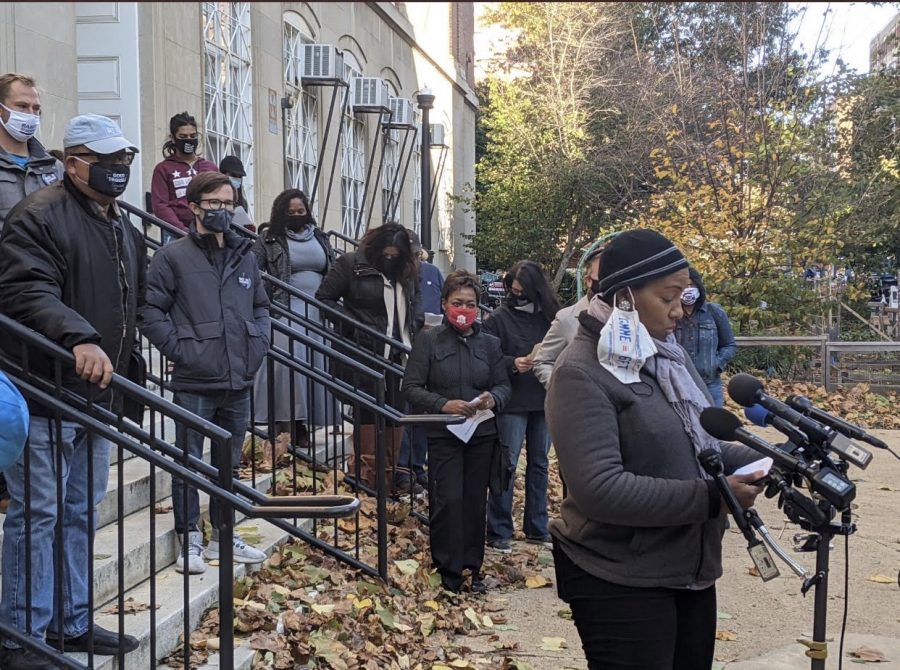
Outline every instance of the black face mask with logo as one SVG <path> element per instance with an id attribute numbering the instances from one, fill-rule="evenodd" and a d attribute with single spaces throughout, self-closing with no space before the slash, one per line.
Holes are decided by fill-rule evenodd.
<path id="1" fill-rule="evenodd" d="M 205 229 L 213 233 L 225 233 L 231 226 L 234 214 L 233 212 L 223 208 L 218 210 L 205 210 L 203 215 L 202 222 Z"/>
<path id="2" fill-rule="evenodd" d="M 101 194 L 113 197 L 118 197 L 126 190 L 130 177 L 130 167 L 127 165 L 120 165 L 104 166 L 97 163 L 90 164 L 88 186 Z"/>
<path id="3" fill-rule="evenodd" d="M 177 139 L 173 142 L 179 152 L 186 155 L 192 155 L 196 152 L 198 139 Z"/>

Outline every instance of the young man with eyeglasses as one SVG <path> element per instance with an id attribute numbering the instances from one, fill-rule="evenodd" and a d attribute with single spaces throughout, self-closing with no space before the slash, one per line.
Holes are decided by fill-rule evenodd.
<path id="1" fill-rule="evenodd" d="M 175 403 L 232 433 L 229 445 L 235 478 L 239 465 L 244 435 L 250 420 L 250 401 L 254 376 L 264 360 L 270 341 L 269 302 L 249 240 L 232 229 L 236 193 L 228 176 L 207 171 L 194 177 L 187 188 L 186 198 L 194 219 L 188 236 L 160 248 L 153 256 L 148 273 L 146 303 L 140 315 L 140 330 L 174 365 L 171 383 Z M 217 529 L 225 514 L 214 498 L 209 504 L 213 533 L 209 546 L 203 551 L 198 492 L 177 480 L 173 480 L 173 507 L 176 531 L 183 544 L 176 562 L 176 571 L 194 574 L 205 572 L 204 556 L 211 561 L 219 556 Z M 203 458 L 203 436 L 176 424 L 176 444 L 198 459 Z M 258 564 L 266 555 L 234 536 L 234 561 Z M 219 445 L 212 446 L 211 463 L 217 467 L 222 458 Z"/>
<path id="2" fill-rule="evenodd" d="M 0 237 L 0 311 L 74 353 L 75 367 L 62 370 L 61 386 L 104 407 L 119 411 L 108 386 L 114 372 L 126 376 L 137 341 L 136 320 L 143 299 L 146 253 L 139 231 L 123 219 L 115 200 L 127 187 L 131 163 L 138 149 L 124 137 L 118 125 L 106 117 L 88 114 L 73 118 L 64 135 L 65 179 L 29 195 L 12 209 Z M 96 509 L 105 496 L 109 477 L 110 442 L 67 419 L 56 422 L 52 409 L 30 402 L 28 478 L 23 456 L 5 472 L 12 500 L 3 527 L 1 620 L 36 639 L 57 645 L 61 635 L 65 651 L 89 651 L 105 655 L 133 651 L 139 645 L 137 639 L 91 624 L 93 602 L 89 600 Z M 0 665 L 6 670 L 27 670 L 47 667 L 46 660 L 6 638 Z M 33 351 L 28 360 L 35 373 L 54 379 L 53 361 Z M 20 356 L 18 343 L 2 342 L 11 356 Z M 64 603 L 55 602 L 56 582 L 60 580 Z M 56 524 L 61 525 L 62 544 L 55 543 Z M 55 574 L 56 559 L 63 560 L 63 574 Z M 26 555 L 26 534 L 30 539 L 30 553 Z M 61 504 L 56 487 L 62 486 Z"/>

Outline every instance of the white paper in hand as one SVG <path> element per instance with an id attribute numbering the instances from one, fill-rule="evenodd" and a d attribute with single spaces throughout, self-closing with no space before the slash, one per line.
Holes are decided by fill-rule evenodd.
<path id="1" fill-rule="evenodd" d="M 495 416 L 492 410 L 479 410 L 475 415 L 464 422 L 460 424 L 450 425 L 447 426 L 448 430 L 464 443 L 468 443 L 473 435 L 479 424 Z M 468 402 L 472 405 L 479 403 L 479 396 Z"/>
<path id="2" fill-rule="evenodd" d="M 769 457 L 765 457 L 754 462 L 737 469 L 733 474 L 736 475 L 744 475 L 751 474 L 758 471 L 762 471 L 767 475 L 773 463 L 773 459 Z"/>

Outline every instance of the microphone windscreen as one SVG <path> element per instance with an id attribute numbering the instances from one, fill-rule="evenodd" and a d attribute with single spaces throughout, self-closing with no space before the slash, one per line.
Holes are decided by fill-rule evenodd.
<path id="1" fill-rule="evenodd" d="M 739 418 L 727 410 L 720 408 L 708 407 L 703 410 L 700 415 L 700 422 L 705 431 L 717 439 L 727 441 L 734 441 L 736 430 L 740 428 L 742 424 Z"/>
<path id="2" fill-rule="evenodd" d="M 728 384 L 728 392 L 730 397 L 737 403 L 745 407 L 750 407 L 758 402 L 758 394 L 764 390 L 763 384 L 756 378 L 751 375 L 743 373 L 739 373 L 731 377 Z"/>
<path id="3" fill-rule="evenodd" d="M 747 419 L 754 424 L 761 427 L 765 427 L 769 425 L 770 414 L 769 411 L 759 404 L 754 404 L 753 406 L 745 408 L 744 412 Z"/>

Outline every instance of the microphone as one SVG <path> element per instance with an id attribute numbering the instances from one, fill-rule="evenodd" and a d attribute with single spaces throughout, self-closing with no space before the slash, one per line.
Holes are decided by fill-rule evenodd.
<path id="1" fill-rule="evenodd" d="M 799 429 L 787 421 L 773 414 L 767 410 L 761 405 L 756 404 L 751 407 L 745 408 L 744 412 L 747 419 L 757 426 L 764 427 L 772 426 L 787 436 L 789 440 L 788 444 L 791 448 L 784 450 L 794 455 L 796 449 L 801 449 L 808 444 L 808 437 Z"/>
<path id="2" fill-rule="evenodd" d="M 725 476 L 721 455 L 716 449 L 709 448 L 698 454 L 698 460 L 706 472 L 713 478 L 720 493 L 735 520 L 738 527 L 748 542 L 748 551 L 763 581 L 768 581 L 777 577 L 780 573 L 765 545 L 756 537 L 751 527 L 750 519 L 755 516 L 755 511 L 751 509 L 745 510 L 737 499 Z"/>
<path id="3" fill-rule="evenodd" d="M 814 406 L 811 400 L 807 397 L 791 395 L 786 398 L 786 403 L 793 408 L 842 433 L 849 438 L 861 440 L 879 449 L 888 449 L 888 445 L 876 437 L 871 435 L 858 425 L 846 421 Z"/>
<path id="4" fill-rule="evenodd" d="M 729 441 L 738 441 L 772 459 L 792 472 L 801 474 L 809 481 L 811 488 L 839 509 L 845 509 L 855 497 L 856 489 L 855 485 L 837 472 L 831 469 L 823 469 L 814 465 L 809 465 L 773 445 L 742 427 L 740 419 L 725 409 L 708 407 L 701 412 L 700 419 L 701 426 L 712 436 L 720 440 Z"/>
<path id="5" fill-rule="evenodd" d="M 756 378 L 748 374 L 740 373 L 735 375 L 729 380 L 728 393 L 735 402 L 746 407 L 751 407 L 755 404 L 759 404 L 773 414 L 784 419 L 799 428 L 812 441 L 834 451 L 842 458 L 865 470 L 872 459 L 872 454 L 850 440 L 844 435 L 802 414 L 786 404 L 766 394 L 762 383 Z"/>

